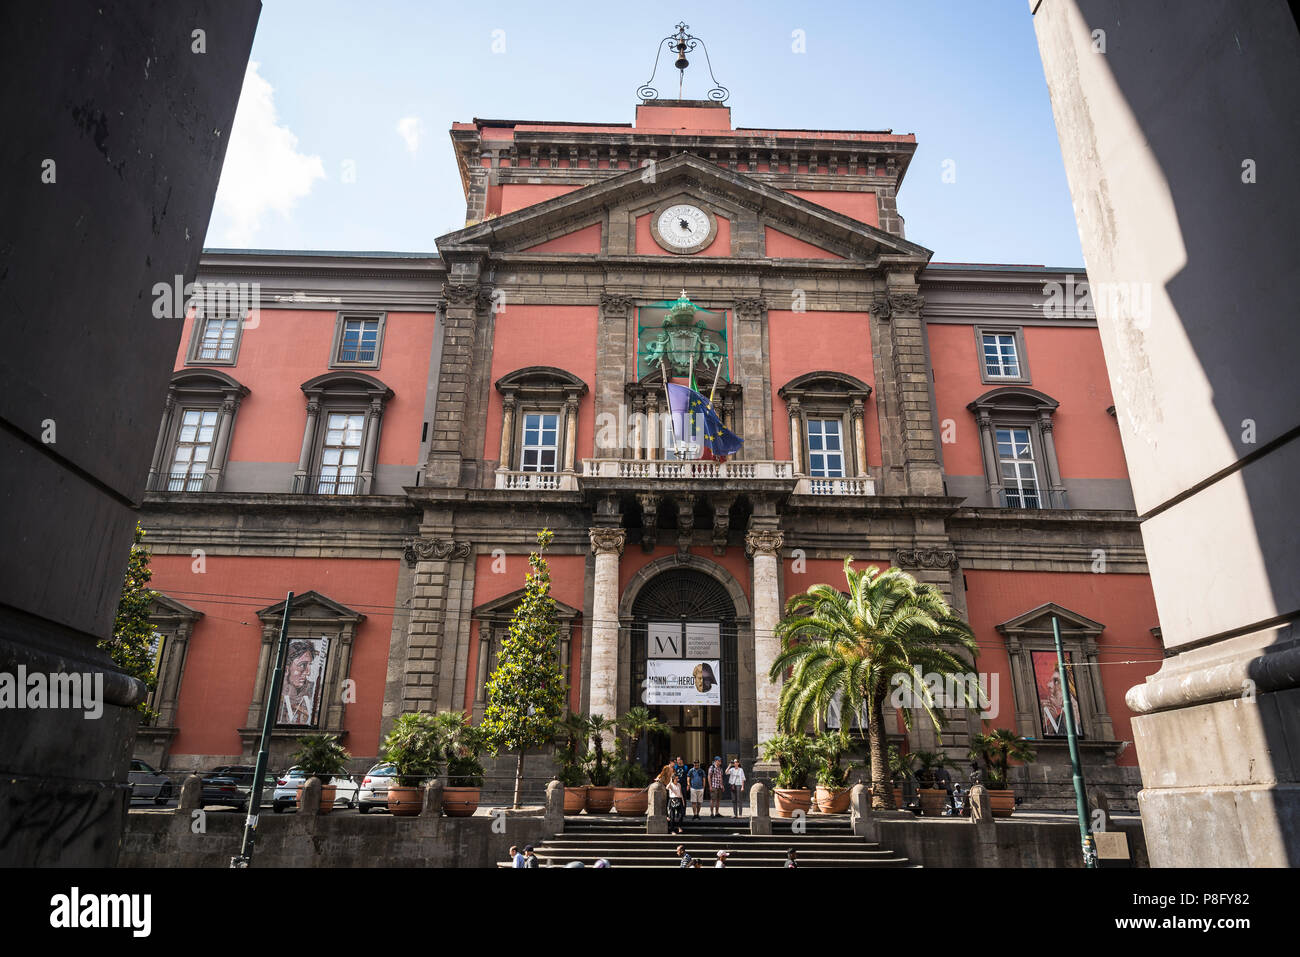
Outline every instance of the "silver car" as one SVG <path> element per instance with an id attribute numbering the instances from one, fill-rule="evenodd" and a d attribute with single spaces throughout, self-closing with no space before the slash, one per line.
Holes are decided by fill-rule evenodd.
<path id="1" fill-rule="evenodd" d="M 132 758 L 128 779 L 131 790 L 131 801 L 151 800 L 157 805 L 163 805 L 171 798 L 174 788 L 171 779 L 144 761 Z"/>
<path id="2" fill-rule="evenodd" d="M 281 813 L 288 808 L 296 807 L 298 789 L 305 785 L 307 778 L 301 768 L 293 767 L 277 778 L 272 800 L 273 813 Z M 358 784 L 348 775 L 333 776 L 329 783 L 336 788 L 334 807 L 350 808 L 356 803 L 358 794 Z"/>
<path id="3" fill-rule="evenodd" d="M 391 785 L 395 768 L 390 764 L 382 763 L 374 766 L 363 776 L 356 800 L 358 811 L 364 814 L 375 808 L 388 809 L 388 789 Z"/>

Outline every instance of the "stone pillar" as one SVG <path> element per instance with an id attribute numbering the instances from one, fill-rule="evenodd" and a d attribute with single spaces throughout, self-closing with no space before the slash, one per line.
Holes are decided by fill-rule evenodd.
<path id="1" fill-rule="evenodd" d="M 753 572 L 753 612 L 756 724 L 756 743 L 760 746 L 776 733 L 776 719 L 781 685 L 769 681 L 769 671 L 780 650 L 780 642 L 774 631 L 782 616 L 779 586 L 779 551 L 783 543 L 783 533 L 777 528 L 751 528 L 746 537 L 747 552 L 752 556 Z"/>
<path id="2" fill-rule="evenodd" d="M 768 364 L 765 332 L 768 306 L 764 298 L 738 298 L 735 303 L 735 339 L 727 344 L 732 361 L 730 382 L 740 386 L 744 399 L 739 433 L 747 439 L 741 455 L 747 460 L 763 460 L 773 458 L 772 424 L 776 421 L 770 400 L 770 384 L 764 382 Z"/>
<path id="3" fill-rule="evenodd" d="M 1045 411 L 1039 415 L 1039 423 L 1045 459 L 1044 464 L 1048 488 L 1049 503 L 1052 507 L 1061 508 L 1067 507 L 1066 491 L 1060 471 L 1054 440 L 1052 415 Z"/>
<path id="4" fill-rule="evenodd" d="M 160 422 L 150 469 L 150 479 L 162 472 L 164 466 L 163 462 L 166 452 L 166 441 L 176 402 L 173 394 L 169 393 L 165 400 L 163 416 Z M 159 485 L 156 481 L 149 487 L 167 489 L 166 481 Z"/>
<path id="5" fill-rule="evenodd" d="M 632 398 L 631 409 L 631 416 L 629 420 L 629 439 L 633 447 L 633 460 L 641 460 L 644 456 L 643 449 L 645 425 L 645 396 L 637 395 Z M 621 449 L 619 457 L 624 457 Z"/>
<path id="6" fill-rule="evenodd" d="M 407 637 L 406 660 L 400 664 L 403 683 L 391 709 L 396 713 L 421 710 L 433 712 L 440 708 L 463 707 L 463 689 L 444 688 L 442 665 L 445 658 L 449 674 L 456 664 L 454 654 L 447 653 L 454 647 L 453 637 L 447 634 L 447 606 L 455 597 L 452 580 L 462 578 L 461 568 L 472 555 L 472 545 L 467 541 L 436 538 L 417 538 L 405 542 L 404 555 L 407 565 L 415 569 Z"/>
<path id="7" fill-rule="evenodd" d="M 761 781 L 753 784 L 750 790 L 750 802 L 749 823 L 751 835 L 770 835 L 772 831 L 767 785 Z"/>
<path id="8" fill-rule="evenodd" d="M 857 782 L 850 791 L 850 804 L 851 826 L 853 834 L 869 842 L 879 842 L 879 828 L 872 813 L 870 792 L 866 785 Z"/>
<path id="9" fill-rule="evenodd" d="M 646 395 L 646 423 L 644 431 L 645 447 L 645 459 L 651 462 L 657 458 L 656 450 L 658 439 L 659 422 L 658 417 L 658 399 L 657 390 Z"/>
<path id="10" fill-rule="evenodd" d="M 445 487 L 460 485 L 462 468 L 462 433 L 466 432 L 467 416 L 472 398 L 471 383 L 481 297 L 490 297 L 490 287 L 479 287 L 476 274 L 459 276 L 462 281 L 444 283 L 443 294 L 446 302 L 445 317 L 441 327 L 443 342 L 438 379 L 437 405 L 425 474 L 426 484 Z"/>
<path id="11" fill-rule="evenodd" d="M 361 491 L 365 493 L 373 493 L 373 480 L 379 440 L 379 433 L 383 404 L 382 399 L 374 398 L 369 404 L 363 442 L 361 480 Z"/>
<path id="12" fill-rule="evenodd" d="M 666 806 L 667 794 L 664 785 L 656 780 L 649 785 L 646 830 L 646 834 L 667 834 L 668 830 L 666 814 Z"/>
<path id="13" fill-rule="evenodd" d="M 204 488 L 209 491 L 217 490 L 221 474 L 227 461 L 233 418 L 238 405 L 238 400 L 232 397 L 228 397 L 222 401 L 215 443 L 206 473 L 210 476 Z"/>
<path id="14" fill-rule="evenodd" d="M 1001 485 L 999 462 L 993 427 L 990 413 L 981 410 L 978 414 L 977 420 L 982 447 L 987 491 L 990 497 L 991 504 L 998 505 L 997 492 Z"/>
<path id="15" fill-rule="evenodd" d="M 295 475 L 295 491 L 305 491 L 305 477 L 311 464 L 314 440 L 317 428 L 317 422 L 321 409 L 320 401 L 315 400 L 309 400 L 306 407 L 307 415 L 300 453 L 300 457 Z"/>
<path id="16" fill-rule="evenodd" d="M 927 358 L 925 353 L 923 321 L 921 314 L 923 301 L 917 290 L 914 275 L 894 273 L 890 277 L 891 287 L 888 291 L 888 313 L 893 362 L 887 372 L 899 401 L 899 429 L 902 438 L 906 492 L 913 495 L 942 494 L 943 481 L 938 459 Z"/>
<path id="17" fill-rule="evenodd" d="M 637 381 L 635 361 L 636 343 L 629 343 L 629 337 L 636 337 L 635 325 L 628 321 L 634 313 L 634 304 L 629 297 L 615 293 L 601 293 L 596 342 L 596 372 L 592 399 L 593 421 L 600 421 L 602 415 L 610 415 L 616 423 L 627 419 L 626 407 L 627 401 L 626 385 Z M 593 457 L 624 457 L 624 449 L 595 449 Z"/>
<path id="18" fill-rule="evenodd" d="M 596 527 L 589 530 L 591 547 L 596 556 L 593 587 L 593 610 L 589 702 L 588 713 L 611 719 L 617 718 L 618 654 L 619 623 L 618 616 L 619 562 L 626 539 L 626 530 L 620 527 Z"/>
<path id="19" fill-rule="evenodd" d="M 567 398 L 565 404 L 565 438 L 563 471 L 571 473 L 575 470 L 576 456 L 577 423 L 579 400 L 576 394 L 570 394 Z"/>
<path id="20" fill-rule="evenodd" d="M 867 462 L 864 418 L 865 413 L 863 400 L 855 399 L 852 404 L 851 412 L 855 445 L 856 474 L 860 477 L 867 476 Z"/>
<path id="21" fill-rule="evenodd" d="M 550 837 L 563 833 L 564 827 L 564 786 L 559 780 L 551 780 L 548 784 L 545 792 L 544 821 L 543 825 L 546 836 Z"/>
<path id="22" fill-rule="evenodd" d="M 789 419 L 791 455 L 794 475 L 803 475 L 802 445 L 803 439 L 803 428 L 800 401 L 796 398 L 791 398 L 787 404 Z"/>
<path id="23" fill-rule="evenodd" d="M 513 394 L 504 394 L 503 399 L 503 416 L 498 468 L 504 470 L 511 470 L 513 461 L 513 441 L 515 430 L 515 412 L 517 401 Z"/>

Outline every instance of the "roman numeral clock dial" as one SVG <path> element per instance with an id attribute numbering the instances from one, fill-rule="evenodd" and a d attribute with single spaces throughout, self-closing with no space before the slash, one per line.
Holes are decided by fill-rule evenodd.
<path id="1" fill-rule="evenodd" d="M 710 216 L 699 207 L 689 204 L 675 204 L 665 209 L 660 213 L 656 223 L 658 240 L 667 249 L 674 252 L 688 253 L 704 248 L 712 238 L 713 224 Z"/>

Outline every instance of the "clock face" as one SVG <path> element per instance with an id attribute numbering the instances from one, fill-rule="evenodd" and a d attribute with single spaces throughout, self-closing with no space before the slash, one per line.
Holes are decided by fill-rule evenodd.
<path id="1" fill-rule="evenodd" d="M 680 250 L 688 250 L 702 248 L 710 238 L 711 223 L 707 214 L 698 207 L 688 204 L 676 204 L 664 210 L 658 220 L 658 232 L 663 241 L 670 247 Z"/>

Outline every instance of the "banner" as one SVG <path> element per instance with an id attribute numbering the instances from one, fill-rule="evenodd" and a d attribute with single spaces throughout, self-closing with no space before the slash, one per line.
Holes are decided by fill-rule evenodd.
<path id="1" fill-rule="evenodd" d="M 647 664 L 646 695 L 645 702 L 651 705 L 721 705 L 719 677 L 721 673 L 719 660 L 679 659 L 648 659 Z"/>

